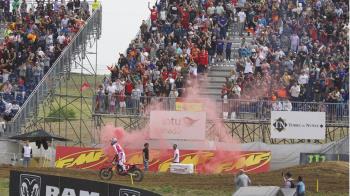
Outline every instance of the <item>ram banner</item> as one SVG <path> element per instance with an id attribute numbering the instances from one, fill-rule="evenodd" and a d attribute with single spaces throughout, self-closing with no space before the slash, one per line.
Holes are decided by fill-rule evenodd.
<path id="1" fill-rule="evenodd" d="M 271 156 L 271 152 L 266 151 L 256 152 L 243 152 L 221 151 L 207 151 L 185 150 L 180 150 L 180 163 L 187 164 L 193 164 L 195 168 L 195 173 L 236 173 L 240 168 L 250 173 L 257 173 L 269 171 Z M 103 166 L 110 163 L 110 159 L 104 155 L 102 149 L 91 148 L 69 147 L 58 146 L 56 149 L 56 161 L 55 166 L 58 168 L 74 168 L 98 170 Z M 151 149 L 150 151 L 149 170 L 156 172 L 165 172 L 169 171 L 172 160 L 173 153 L 172 150 L 155 150 Z M 142 150 L 126 149 L 127 163 L 132 164 L 142 164 Z"/>
<path id="2" fill-rule="evenodd" d="M 325 112 L 309 112 L 287 111 L 271 111 L 271 138 L 284 139 L 325 139 L 326 128 L 325 127 Z"/>

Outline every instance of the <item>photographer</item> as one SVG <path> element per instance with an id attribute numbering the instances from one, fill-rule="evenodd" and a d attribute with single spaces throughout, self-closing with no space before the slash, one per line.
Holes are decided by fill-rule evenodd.
<path id="1" fill-rule="evenodd" d="M 282 175 L 284 183 L 284 188 L 295 188 L 294 179 L 292 178 L 292 174 L 289 172 L 288 172 L 284 175 L 283 171 L 282 174 Z"/>

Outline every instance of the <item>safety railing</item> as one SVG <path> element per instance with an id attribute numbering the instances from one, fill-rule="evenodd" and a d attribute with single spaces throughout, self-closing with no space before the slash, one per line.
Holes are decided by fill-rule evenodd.
<path id="1" fill-rule="evenodd" d="M 206 99 L 189 99 L 184 102 L 174 97 L 162 97 L 130 96 L 116 96 L 114 97 L 104 94 L 94 96 L 92 101 L 95 115 L 114 115 L 133 116 L 142 115 L 147 116 L 151 110 L 162 110 L 169 111 L 182 110 L 197 111 L 201 110 L 206 111 L 210 110 L 217 112 L 217 117 L 222 118 L 225 120 L 232 120 L 252 122 L 261 122 L 270 121 L 271 111 L 313 111 L 326 112 L 326 123 L 331 124 L 348 125 L 349 121 L 349 114 L 348 103 L 327 103 L 305 102 L 276 101 L 260 100 L 248 100 L 226 99 L 220 99 L 213 101 Z"/>
<path id="2" fill-rule="evenodd" d="M 16 134 L 21 132 L 21 127 L 25 125 L 28 119 L 34 116 L 37 112 L 40 103 L 46 99 L 51 91 L 58 87 L 60 77 L 70 72 L 71 66 L 71 61 L 75 58 L 76 54 L 80 53 L 85 51 L 87 41 L 91 35 L 96 35 L 98 39 L 101 35 L 102 15 L 102 8 L 95 10 L 87 20 L 84 25 L 74 36 L 71 42 L 65 48 L 41 80 L 33 91 L 26 100 L 20 109 L 10 122 L 7 123 L 6 128 L 5 135 L 8 136 Z"/>

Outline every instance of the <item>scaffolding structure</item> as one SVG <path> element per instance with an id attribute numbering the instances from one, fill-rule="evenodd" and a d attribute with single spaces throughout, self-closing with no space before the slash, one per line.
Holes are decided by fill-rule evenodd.
<path id="1" fill-rule="evenodd" d="M 102 27 L 102 7 L 93 12 L 84 25 L 74 37 L 67 47 L 63 50 L 61 54 L 54 63 L 25 102 L 17 114 L 6 126 L 5 137 L 38 129 L 43 129 L 70 139 L 72 144 L 82 146 L 89 145 L 96 142 L 96 134 L 93 127 L 91 118 L 92 112 L 91 96 L 93 95 L 97 85 L 97 58 L 98 40 L 100 39 Z M 84 91 L 81 87 L 88 84 L 88 89 Z M 74 115 L 67 115 L 70 111 L 74 111 Z"/>

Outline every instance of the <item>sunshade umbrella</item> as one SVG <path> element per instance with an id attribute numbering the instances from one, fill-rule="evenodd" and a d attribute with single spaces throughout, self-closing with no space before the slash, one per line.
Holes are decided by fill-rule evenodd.
<path id="1" fill-rule="evenodd" d="M 60 136 L 58 136 L 41 129 L 34 131 L 18 135 L 10 137 L 10 139 L 12 139 L 26 141 L 33 142 L 46 140 L 44 141 L 54 141 L 52 140 L 61 141 L 68 141 L 70 140 Z"/>
<path id="2" fill-rule="evenodd" d="M 23 141 L 36 142 L 39 149 L 40 148 L 41 149 L 41 155 L 42 153 L 42 149 L 39 147 L 42 145 L 46 144 L 45 150 L 47 150 L 47 142 L 60 141 L 70 141 L 70 140 L 53 134 L 41 129 L 34 131 L 18 135 L 10 137 L 10 139 L 21 140 Z M 44 163 L 43 161 L 43 166 L 45 165 L 46 159 L 46 157 Z M 42 157 L 40 160 L 42 161 Z M 38 142 L 40 143 L 37 143 Z"/>

